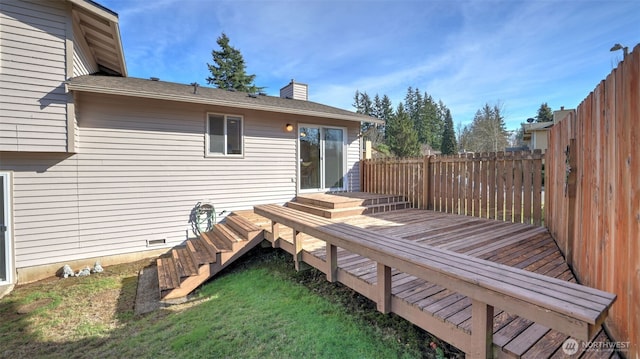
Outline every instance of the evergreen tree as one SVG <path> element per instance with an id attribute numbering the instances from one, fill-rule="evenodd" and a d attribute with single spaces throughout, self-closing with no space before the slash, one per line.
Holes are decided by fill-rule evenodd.
<path id="1" fill-rule="evenodd" d="M 374 100 L 374 106 L 377 119 L 378 118 L 385 121 L 385 124 L 392 117 L 394 113 L 391 101 L 387 95 L 385 95 L 380 99 L 377 94 Z"/>
<path id="2" fill-rule="evenodd" d="M 261 91 L 264 88 L 255 86 L 254 81 L 256 76 L 246 74 L 246 66 L 242 55 L 239 50 L 233 47 L 229 44 L 229 39 L 224 32 L 217 40 L 217 44 L 221 47 L 219 51 L 213 50 L 212 53 L 214 64 L 207 63 L 211 76 L 206 78 L 207 84 L 214 84 L 216 87 L 224 89 L 233 89 L 237 91 L 252 93 Z"/>
<path id="3" fill-rule="evenodd" d="M 402 103 L 400 103 L 387 128 L 388 138 L 387 142 L 392 152 L 397 156 L 401 157 L 418 156 L 420 153 L 420 147 L 416 133 L 412 122 Z"/>
<path id="4" fill-rule="evenodd" d="M 354 103 L 353 105 L 356 109 L 356 113 L 372 116 L 373 105 L 369 95 L 365 92 L 359 92 L 357 89 L 354 98 Z"/>
<path id="5" fill-rule="evenodd" d="M 451 155 L 457 153 L 457 146 L 455 133 L 454 129 L 453 120 L 449 109 L 446 109 L 445 114 L 444 128 L 442 134 L 441 151 L 443 155 Z"/>
<path id="6" fill-rule="evenodd" d="M 354 104 L 352 105 L 356 109 L 356 113 L 362 114 L 375 117 L 373 106 L 372 102 L 369 96 L 366 92 L 359 92 L 357 89 L 354 96 Z M 363 121 L 361 124 L 361 133 L 365 133 L 376 126 L 373 122 L 367 122 Z"/>
<path id="7" fill-rule="evenodd" d="M 540 108 L 538 109 L 537 114 L 535 118 L 536 122 L 552 122 L 553 120 L 553 112 L 546 102 L 541 104 Z"/>
<path id="8" fill-rule="evenodd" d="M 376 112 L 379 119 L 384 120 L 385 124 L 380 129 L 382 133 L 385 141 L 388 137 L 387 129 L 391 120 L 394 115 L 394 113 L 391 100 L 387 95 L 383 95 L 383 96 L 379 103 L 375 103 Z"/>

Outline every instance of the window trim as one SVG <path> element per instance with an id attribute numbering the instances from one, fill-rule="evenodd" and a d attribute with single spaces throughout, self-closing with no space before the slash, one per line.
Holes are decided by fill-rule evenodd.
<path id="1" fill-rule="evenodd" d="M 235 114 L 212 112 L 207 112 L 205 118 L 205 146 L 204 151 L 205 157 L 224 158 L 244 158 L 245 151 L 244 142 L 245 135 L 244 132 L 244 115 Z M 219 116 L 224 118 L 223 128 L 224 146 L 223 146 L 225 153 L 210 152 L 210 116 Z M 228 136 L 227 129 L 227 123 L 229 118 L 236 118 L 240 120 L 240 146 L 241 154 L 228 154 L 227 151 Z"/>

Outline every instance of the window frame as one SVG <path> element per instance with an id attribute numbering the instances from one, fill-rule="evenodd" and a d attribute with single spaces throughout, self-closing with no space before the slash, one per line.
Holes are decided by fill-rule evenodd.
<path id="1" fill-rule="evenodd" d="M 205 150 L 204 148 L 205 157 L 224 158 L 244 158 L 245 149 L 244 146 L 244 115 L 213 112 L 207 112 L 205 118 Z M 210 127 L 210 116 L 217 116 L 223 118 L 223 133 L 224 143 L 223 147 L 224 151 L 223 153 L 217 152 L 210 152 L 210 144 L 211 140 Z M 229 119 L 238 119 L 240 122 L 240 154 L 233 154 L 227 153 L 228 149 L 228 128 L 227 124 Z"/>

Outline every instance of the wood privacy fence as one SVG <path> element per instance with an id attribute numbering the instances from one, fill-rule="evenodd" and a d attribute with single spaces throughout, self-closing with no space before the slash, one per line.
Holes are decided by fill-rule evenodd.
<path id="1" fill-rule="evenodd" d="M 542 224 L 542 164 L 544 156 L 540 150 L 532 152 L 504 152 L 445 156 L 427 156 L 423 158 L 366 160 L 361 163 L 363 191 L 384 194 L 404 195 L 416 208 L 430 209 L 443 212 L 487 218 L 519 223 Z"/>
<path id="2" fill-rule="evenodd" d="M 546 224 L 582 284 L 618 294 L 618 298 L 610 311 L 607 326 L 614 339 L 623 342 L 630 342 L 631 347 L 626 356 L 634 359 L 640 355 L 640 260 L 640 44 L 633 51 L 586 98 L 578 107 L 576 113 L 571 113 L 551 128 L 547 156 L 547 181 L 548 203 L 546 207 Z"/>

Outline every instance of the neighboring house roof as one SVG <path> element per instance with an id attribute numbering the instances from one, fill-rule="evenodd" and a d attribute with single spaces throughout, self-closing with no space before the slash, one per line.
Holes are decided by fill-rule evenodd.
<path id="1" fill-rule="evenodd" d="M 69 0 L 71 4 L 73 21 L 77 24 L 86 42 L 95 58 L 96 62 L 102 69 L 105 72 L 123 76 L 127 76 L 127 71 L 118 23 L 118 15 L 114 12 L 90 0 Z"/>
<path id="2" fill-rule="evenodd" d="M 72 78 L 67 81 L 68 90 L 117 95 L 192 103 L 231 107 L 234 108 L 266 111 L 344 120 L 349 121 L 383 123 L 381 120 L 368 116 L 337 108 L 309 101 L 285 99 L 279 97 L 258 95 L 251 95 L 247 93 L 230 91 L 214 88 L 198 86 L 195 94 L 194 91 L 195 86 L 168 82 L 126 77 L 86 75 Z"/>
<path id="3" fill-rule="evenodd" d="M 550 129 L 554 124 L 554 122 L 549 121 L 551 122 L 540 122 L 536 123 L 524 124 L 524 132 L 539 131 L 543 130 L 542 131 Z"/>

